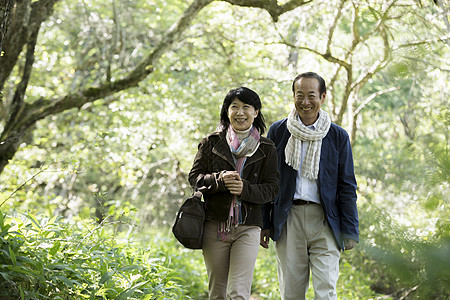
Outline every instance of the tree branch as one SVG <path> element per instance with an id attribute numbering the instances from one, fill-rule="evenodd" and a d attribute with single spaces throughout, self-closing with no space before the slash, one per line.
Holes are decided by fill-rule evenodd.
<path id="1" fill-rule="evenodd" d="M 263 9 L 267 11 L 271 16 L 275 23 L 278 21 L 279 16 L 300 6 L 304 5 L 313 1 L 314 0 L 291 0 L 286 3 L 282 5 L 279 5 L 277 0 L 221 0 L 227 2 L 233 5 L 241 6 L 246 7 L 254 7 Z"/>
<path id="2" fill-rule="evenodd" d="M 4 199 L 2 203 L 0 203 L 0 209 L 1 207 L 1 206 L 15 194 L 20 190 L 29 182 L 33 180 L 40 174 L 48 169 L 48 167 L 46 168 L 42 168 L 36 173 L 31 177 L 28 179 L 13 191 L 9 196 Z"/>
<path id="3" fill-rule="evenodd" d="M 445 8 L 442 0 L 436 0 L 438 6 L 441 8 L 442 12 L 441 12 L 443 20 L 447 28 L 447 31 L 450 35 L 450 24 L 448 15 L 450 10 L 449 8 Z M 446 43 L 450 45 L 450 42 L 447 38 Z"/>
<path id="4" fill-rule="evenodd" d="M 416 46 L 427 44 L 435 43 L 440 42 L 444 42 L 449 43 L 450 39 L 450 36 L 444 36 L 442 37 L 433 39 L 429 39 L 413 41 L 393 47 L 393 52 L 402 48 L 406 48 Z"/>
<path id="5" fill-rule="evenodd" d="M 191 21 L 200 11 L 214 0 L 196 0 L 188 7 L 179 20 L 171 26 L 161 41 L 151 53 L 133 70 L 124 78 L 95 87 L 90 87 L 78 93 L 68 94 L 62 97 L 47 100 L 41 99 L 28 106 L 26 110 L 29 113 L 21 119 L 20 127 L 27 127 L 39 120 L 47 116 L 56 114 L 68 109 L 75 108 L 79 108 L 85 104 L 113 94 L 135 86 L 153 71 L 155 65 L 163 54 L 168 49 L 179 40 L 181 35 L 189 25 Z M 260 7 L 267 10 L 274 9 L 273 5 L 276 1 L 238 0 L 229 0 L 228 2 L 235 5 Z M 310 2 L 303 0 L 293 0 L 279 7 L 279 14 L 283 13 L 298 6 Z M 332 60 L 338 60 L 335 58 L 329 58 Z"/>
<path id="6" fill-rule="evenodd" d="M 357 129 L 357 122 L 359 114 L 366 105 L 367 105 L 377 97 L 383 94 L 384 94 L 395 91 L 400 89 L 400 87 L 391 87 L 391 88 L 380 91 L 377 92 L 372 94 L 363 101 L 363 103 L 359 105 L 359 107 L 354 110 L 352 115 L 352 119 L 350 135 L 352 145 L 354 141 L 355 141 Z"/>
<path id="7" fill-rule="evenodd" d="M 367 83 L 369 79 L 373 77 L 375 73 L 379 72 L 382 69 L 387 66 L 390 61 L 391 57 L 391 50 L 389 42 L 388 35 L 383 25 L 380 28 L 380 34 L 383 40 L 383 47 L 384 45 L 383 53 L 383 57 L 375 62 L 361 74 L 357 80 L 352 84 L 352 89 L 358 89 L 363 86 Z"/>
<path id="8" fill-rule="evenodd" d="M 106 82 L 97 86 L 92 86 L 75 93 L 70 93 L 61 97 L 50 99 L 40 99 L 30 104 L 24 103 L 21 109 L 22 112 L 19 118 L 15 118 L 4 127 L 9 129 L 2 133 L 0 141 L 7 139 L 8 137 L 25 131 L 32 126 L 39 120 L 72 108 L 79 108 L 85 104 L 111 95 L 129 88 L 136 86 L 152 72 L 162 55 L 175 43 L 179 41 L 182 34 L 189 26 L 191 22 L 201 10 L 215 0 L 194 0 L 191 4 L 184 12 L 178 21 L 171 26 L 163 37 L 160 42 L 133 70 L 123 77 L 115 81 Z M 313 0 L 292 0 L 281 6 L 274 0 L 263 1 L 255 0 L 229 0 L 228 2 L 236 5 L 260 7 L 268 11 L 275 20 L 283 13 L 305 4 Z M 40 0 L 32 4 L 33 10 L 35 6 L 42 5 L 51 7 L 41 14 L 41 19 L 30 18 L 30 24 L 39 28 L 40 25 L 50 14 L 51 9 L 58 0 Z M 0 174 L 8 162 L 14 155 L 18 148 L 19 143 L 4 143 L 4 153 L 0 153 Z M 0 69 L 0 83 L 3 75 L 5 81 L 10 73 L 10 69 L 4 69 L 2 64 L 2 69 Z M 16 57 L 9 60 L 13 62 L 12 67 L 17 61 L 18 53 Z M 18 43 L 17 45 L 23 47 L 23 43 Z"/>
<path id="9" fill-rule="evenodd" d="M 329 88 L 333 89 L 334 86 L 338 78 L 339 73 L 342 67 L 339 65 L 338 65 L 335 70 L 333 75 L 330 80 L 328 84 Z M 334 120 L 336 116 L 336 104 L 335 97 L 331 94 L 332 95 L 327 95 L 327 98 L 331 100 L 331 108 L 332 120 Z"/>
<path id="10" fill-rule="evenodd" d="M 137 66 L 126 76 L 116 81 L 107 82 L 102 85 L 94 87 L 89 87 L 77 93 L 72 93 L 58 98 L 50 99 L 41 99 L 31 104 L 26 104 L 25 114 L 15 125 L 16 128 L 27 128 L 37 121 L 50 115 L 54 115 L 66 110 L 73 108 L 79 108 L 85 104 L 103 98 L 132 87 L 136 86 L 153 71 L 154 66 L 165 51 L 174 43 L 178 41 L 182 33 L 188 26 L 193 18 L 206 6 L 214 0 L 196 0 L 191 5 L 183 14 L 177 23 L 173 24 L 155 49 Z"/>
<path id="11" fill-rule="evenodd" d="M 392 92 L 398 90 L 400 90 L 400 87 L 393 87 L 373 93 L 362 102 L 354 112 L 355 117 L 360 113 L 362 109 L 366 106 L 373 100 L 377 97 L 384 94 Z"/>
<path id="12" fill-rule="evenodd" d="M 327 44 L 326 49 L 326 53 L 329 54 L 331 53 L 330 47 L 331 47 L 332 40 L 334 33 L 335 29 L 342 14 L 342 10 L 346 1 L 347 0 L 341 0 L 341 1 L 337 10 L 336 11 L 336 15 L 334 19 L 333 23 L 329 30 Z"/>

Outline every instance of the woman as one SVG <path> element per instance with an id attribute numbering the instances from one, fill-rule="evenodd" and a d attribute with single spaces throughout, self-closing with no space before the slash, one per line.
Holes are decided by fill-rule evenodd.
<path id="1" fill-rule="evenodd" d="M 276 149 L 270 140 L 261 136 L 266 130 L 259 96 L 253 91 L 245 87 L 240 87 L 230 91 L 224 99 L 221 111 L 219 131 L 210 134 L 200 142 L 189 177 L 190 186 L 202 191 L 206 206 L 206 221 L 204 227 L 203 254 L 209 279 L 209 299 L 228 299 L 245 299 L 249 299 L 254 268 L 259 248 L 262 223 L 261 206 L 274 198 L 278 191 L 278 177 Z"/>

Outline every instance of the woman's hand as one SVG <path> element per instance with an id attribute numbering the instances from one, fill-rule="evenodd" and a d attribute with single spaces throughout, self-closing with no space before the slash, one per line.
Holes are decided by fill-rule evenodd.
<path id="1" fill-rule="evenodd" d="M 239 196 L 242 192 L 243 187 L 243 183 L 239 175 L 236 171 L 226 171 L 223 175 L 223 180 L 225 187 L 229 190 L 231 194 Z"/>

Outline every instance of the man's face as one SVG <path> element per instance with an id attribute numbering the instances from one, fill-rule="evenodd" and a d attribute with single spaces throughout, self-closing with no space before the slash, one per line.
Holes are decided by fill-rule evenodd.
<path id="1" fill-rule="evenodd" d="M 296 81 L 294 85 L 294 99 L 295 107 L 298 113 L 300 118 L 304 125 L 312 125 L 318 118 L 319 113 L 321 106 L 324 102 L 326 97 L 326 92 L 320 95 L 319 88 L 319 81 L 315 78 L 305 78 L 303 77 Z"/>

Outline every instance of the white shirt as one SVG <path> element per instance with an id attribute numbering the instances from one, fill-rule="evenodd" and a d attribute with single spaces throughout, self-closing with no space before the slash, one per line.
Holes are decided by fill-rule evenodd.
<path id="1" fill-rule="evenodd" d="M 306 155 L 306 151 L 310 141 L 302 141 L 301 145 L 302 149 L 301 154 L 301 160 L 300 167 L 297 173 L 296 182 L 296 189 L 294 195 L 294 199 L 298 199 L 315 202 L 320 204 L 320 198 L 317 184 L 317 180 L 310 180 L 306 177 L 301 176 L 301 170 L 303 161 Z M 307 126 L 309 129 L 315 130 L 317 124 L 317 120 L 314 124 Z M 301 122 L 300 118 L 297 116 L 298 120 Z"/>

